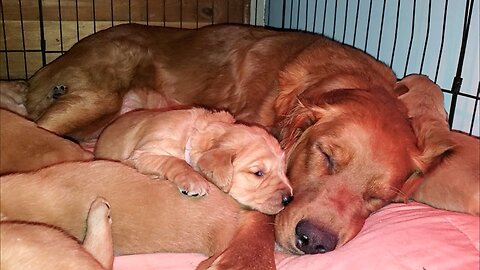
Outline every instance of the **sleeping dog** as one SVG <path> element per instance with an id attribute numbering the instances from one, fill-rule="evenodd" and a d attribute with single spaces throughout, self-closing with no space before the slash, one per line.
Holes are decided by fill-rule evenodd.
<path id="1" fill-rule="evenodd" d="M 262 128 L 236 123 L 234 118 L 226 111 L 214 112 L 199 108 L 192 109 L 163 111 L 159 110 L 143 110 L 130 112 L 118 118 L 102 132 L 95 148 L 95 158 L 110 159 L 122 161 L 136 168 L 139 172 L 170 180 L 176 184 L 183 193 L 192 196 L 204 196 L 210 187 L 204 177 L 245 206 L 269 214 L 277 214 L 292 200 L 292 191 L 285 173 L 285 165 L 284 154 L 275 138 Z"/>
<path id="2" fill-rule="evenodd" d="M 35 167 L 31 173 L 13 173 L 0 177 L 0 212 L 2 219 L 2 264 L 19 266 L 22 254 L 15 251 L 22 250 L 30 254 L 32 259 L 37 261 L 39 267 L 47 268 L 50 258 L 58 259 L 57 266 L 90 264 L 92 259 L 85 250 L 90 251 L 107 269 L 106 258 L 112 258 L 112 251 L 108 252 L 108 228 L 100 224 L 102 219 L 96 214 L 93 219 L 88 215 L 102 203 L 111 206 L 114 223 L 112 230 L 115 254 L 147 253 L 160 251 L 171 252 L 198 252 L 212 257 L 200 264 L 200 270 L 214 265 L 217 269 L 275 269 L 275 264 L 273 256 L 274 240 L 272 217 L 255 211 L 246 211 L 229 196 L 212 186 L 207 197 L 195 198 L 182 195 L 170 181 L 154 181 L 126 165 L 111 161 L 68 163 L 68 161 L 82 156 L 84 152 L 80 147 L 41 128 L 21 117 L 12 113 L 7 123 L 2 122 L 0 135 L 2 161 L 7 153 L 19 156 L 8 159 L 20 161 L 3 163 L 5 171 L 31 171 L 33 163 Z M 44 245 L 45 237 L 54 242 L 45 249 L 39 248 L 38 243 Z M 80 254 L 76 257 L 57 257 L 71 252 Z M 83 242 L 83 247 L 74 240 L 68 238 L 68 234 Z M 16 127 L 7 133 L 3 132 L 6 127 Z M 21 153 L 27 147 L 29 155 Z M 9 240 L 24 239 L 22 243 Z M 42 143 L 32 143 L 32 138 Z M 40 168 L 53 164 L 58 164 L 47 168 Z M 98 199 L 99 195 L 109 201 Z M 102 210 L 94 213 L 108 213 Z M 98 249 L 90 249 L 91 244 Z M 43 158 L 43 155 L 56 158 Z M 31 240 L 38 244 L 30 245 Z M 34 133 L 34 138 L 27 136 Z"/>
<path id="3" fill-rule="evenodd" d="M 397 197 L 405 182 L 413 175 L 420 175 L 443 153 L 446 146 L 439 145 L 418 147 L 416 134 L 412 130 L 405 107 L 393 94 L 396 78 L 390 68 L 361 51 L 315 34 L 286 31 L 274 31 L 259 27 L 232 25 L 217 25 L 194 30 L 176 29 L 137 25 L 121 25 L 99 32 L 80 41 L 66 53 L 36 73 L 29 81 L 30 87 L 27 97 L 27 109 L 31 117 L 41 126 L 58 134 L 69 136 L 81 142 L 95 140 L 103 128 L 118 115 L 133 109 L 167 107 L 177 105 L 194 105 L 228 110 L 239 120 L 266 125 L 281 142 L 286 151 L 287 173 L 296 198 L 276 216 L 275 227 L 277 240 L 284 249 L 295 254 L 328 252 L 345 244 L 359 232 L 368 216 Z"/>

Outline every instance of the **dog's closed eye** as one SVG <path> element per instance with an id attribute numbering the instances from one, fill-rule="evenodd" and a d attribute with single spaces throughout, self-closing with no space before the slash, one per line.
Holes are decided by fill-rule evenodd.
<path id="1" fill-rule="evenodd" d="M 323 149 L 321 145 L 317 145 L 317 148 L 323 157 L 324 157 L 326 165 L 327 168 L 330 173 L 333 173 L 335 168 L 335 161 L 331 155 L 325 150 Z"/>

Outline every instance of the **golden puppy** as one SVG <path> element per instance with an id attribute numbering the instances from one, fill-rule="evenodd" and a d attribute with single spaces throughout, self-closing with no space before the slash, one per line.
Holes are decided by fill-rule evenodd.
<path id="1" fill-rule="evenodd" d="M 23 81 L 0 81 L 0 107 L 11 111 L 23 116 L 27 116 L 27 111 L 25 105 L 27 90 L 27 83 Z"/>
<path id="2" fill-rule="evenodd" d="M 76 239 L 59 228 L 46 224 L 17 221 L 0 221 L 1 254 L 0 261 L 2 269 L 36 269 L 40 270 L 47 269 L 86 269 L 90 270 L 112 269 L 113 263 L 113 247 L 111 231 L 111 220 L 109 216 L 110 212 L 108 203 L 98 197 L 91 205 L 87 219 L 87 230 L 83 245 Z M 84 220 L 79 222 L 83 224 Z"/>
<path id="3" fill-rule="evenodd" d="M 429 145 L 433 148 L 444 145 L 442 159 L 432 165 L 425 175 L 423 180 L 413 194 L 412 198 L 439 208 L 479 215 L 480 211 L 480 139 L 457 131 L 450 131 L 444 106 L 443 94 L 440 87 L 423 75 L 409 75 L 397 83 L 396 90 L 400 93 L 399 97 L 407 106 L 414 130 L 424 146 Z"/>
<path id="4" fill-rule="evenodd" d="M 397 196 L 407 179 L 428 167 L 428 162 L 435 160 L 437 151 L 417 148 L 417 139 L 410 125 L 405 107 L 393 93 L 396 78 L 390 68 L 361 51 L 315 34 L 289 31 L 274 31 L 259 27 L 234 25 L 217 25 L 194 30 L 164 28 L 131 24 L 116 26 L 83 39 L 63 55 L 36 73 L 29 81 L 30 87 L 27 97 L 27 110 L 39 125 L 60 134 L 68 135 L 80 141 L 95 139 L 103 128 L 120 113 L 139 108 L 157 108 L 175 105 L 191 105 L 229 110 L 238 120 L 266 125 L 281 142 L 287 152 L 287 175 L 297 198 L 276 216 L 276 233 L 279 244 L 289 251 L 297 254 L 327 252 L 343 245 L 357 234 L 369 214 L 392 201 Z"/>
<path id="5" fill-rule="evenodd" d="M 58 136 L 44 129 L 39 127 L 34 123 L 8 110 L 0 109 L 0 146 L 1 150 L 0 161 L 0 174 L 16 172 L 24 172 L 39 169 L 46 166 L 66 161 L 73 161 L 92 160 L 93 156 L 91 153 L 84 151 L 81 147 L 74 143 Z"/>
<path id="6" fill-rule="evenodd" d="M 85 239 L 85 221 L 92 201 L 99 196 L 108 201 L 111 211 L 114 255 L 141 253 L 168 252 L 193 252 L 214 256 L 199 267 L 218 266 L 214 269 L 276 269 L 273 257 L 274 241 L 272 217 L 255 211 L 245 211 L 229 196 L 213 187 L 208 195 L 203 197 L 190 197 L 182 195 L 170 181 L 154 181 L 130 167 L 118 162 L 108 161 L 62 163 L 30 173 L 8 175 L 0 177 L 0 213 L 9 219 L 44 223 L 59 227 L 78 239 Z"/>
<path id="7" fill-rule="evenodd" d="M 139 172 L 170 180 L 176 184 L 183 193 L 192 196 L 204 195 L 209 191 L 208 183 L 204 177 L 245 206 L 269 214 L 275 214 L 282 210 L 292 199 L 292 191 L 285 173 L 285 163 L 284 154 L 275 138 L 259 127 L 236 124 L 233 117 L 226 111 L 214 112 L 199 108 L 185 110 L 157 111 L 150 110 L 136 111 L 125 114 L 108 126 L 100 136 L 95 149 L 95 158 L 110 159 L 122 161 L 136 168 Z"/>

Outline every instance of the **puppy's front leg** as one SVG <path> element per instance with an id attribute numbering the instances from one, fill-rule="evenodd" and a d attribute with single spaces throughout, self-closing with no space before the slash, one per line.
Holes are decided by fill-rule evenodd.
<path id="1" fill-rule="evenodd" d="M 208 181 L 192 168 L 186 161 L 173 156 L 159 155 L 147 152 L 138 151 L 134 151 L 131 156 L 126 161 L 128 164 L 134 167 L 140 172 L 144 174 L 153 175 L 168 179 L 177 185 L 182 193 L 191 196 L 202 196 L 207 194 L 209 190 L 209 185 Z"/>

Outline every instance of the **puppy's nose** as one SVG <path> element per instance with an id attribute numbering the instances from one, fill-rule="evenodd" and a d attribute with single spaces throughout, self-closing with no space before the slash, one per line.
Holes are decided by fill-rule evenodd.
<path id="1" fill-rule="evenodd" d="M 293 196 L 291 195 L 283 195 L 282 198 L 282 204 L 283 206 L 287 206 L 293 199 Z"/>
<path id="2" fill-rule="evenodd" d="M 295 230 L 296 236 L 296 247 L 302 251 L 306 254 L 312 254 L 325 253 L 334 250 L 337 244 L 338 238 L 336 235 L 325 229 L 307 220 L 301 220 L 297 225 Z"/>

